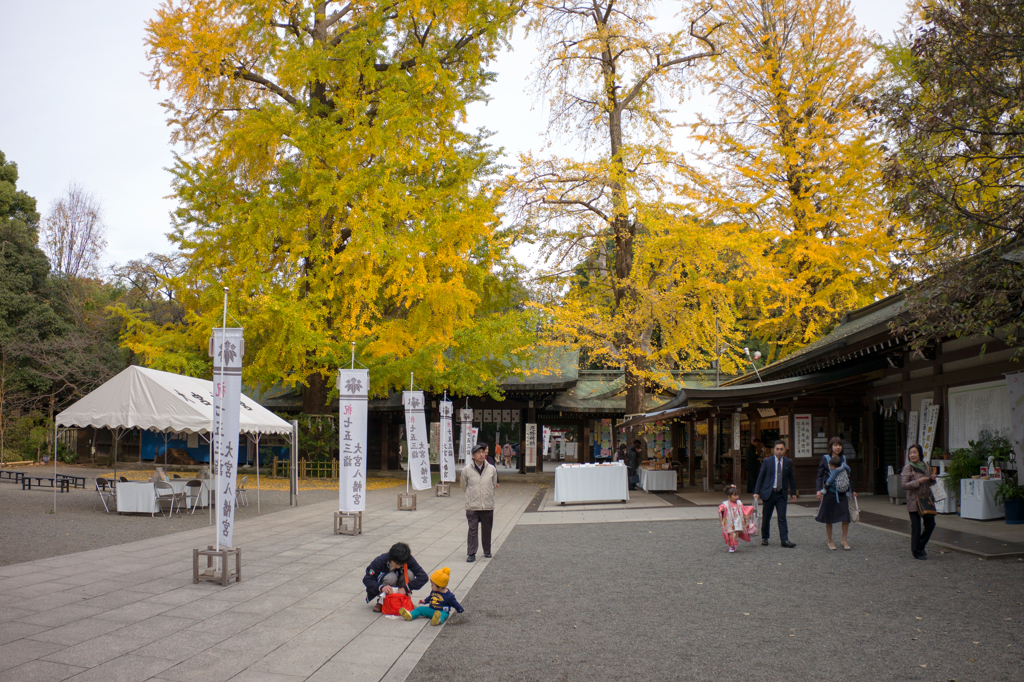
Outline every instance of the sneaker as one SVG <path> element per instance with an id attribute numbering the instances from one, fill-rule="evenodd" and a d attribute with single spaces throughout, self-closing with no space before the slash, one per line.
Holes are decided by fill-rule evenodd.
<path id="1" fill-rule="evenodd" d="M 728 548 L 729 553 L 734 553 L 736 551 L 735 548 L 730 547 L 729 550 Z"/>
<path id="2" fill-rule="evenodd" d="M 441 620 L 441 611 L 435 610 L 433 615 L 431 618 L 430 623 L 432 626 L 436 626 L 440 624 Z"/>
<path id="3" fill-rule="evenodd" d="M 468 555 L 467 559 L 467 563 L 470 563 L 475 562 L 476 558 L 475 555 Z"/>
<path id="4" fill-rule="evenodd" d="M 403 607 L 399 609 L 399 613 L 405 620 L 410 621 L 413 619 L 411 614 L 408 610 Z"/>
<path id="5" fill-rule="evenodd" d="M 485 552 L 484 554 L 484 558 L 492 558 L 492 556 L 490 552 Z"/>

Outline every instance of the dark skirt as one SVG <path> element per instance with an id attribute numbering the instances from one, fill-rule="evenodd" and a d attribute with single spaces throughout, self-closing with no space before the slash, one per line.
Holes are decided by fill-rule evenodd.
<path id="1" fill-rule="evenodd" d="M 845 493 L 840 493 L 837 501 L 835 493 L 829 492 L 824 495 L 816 517 L 816 521 L 827 524 L 846 523 L 850 522 L 849 505 L 849 501 Z"/>

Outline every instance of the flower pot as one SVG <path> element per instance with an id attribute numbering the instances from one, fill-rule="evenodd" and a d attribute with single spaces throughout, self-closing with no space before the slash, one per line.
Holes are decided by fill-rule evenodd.
<path id="1" fill-rule="evenodd" d="M 1004 501 L 1005 520 L 1007 524 L 1015 525 L 1024 524 L 1024 500 L 1016 499 Z"/>

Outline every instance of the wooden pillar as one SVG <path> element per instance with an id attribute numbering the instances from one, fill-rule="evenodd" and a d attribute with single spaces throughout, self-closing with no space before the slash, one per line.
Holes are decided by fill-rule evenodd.
<path id="1" fill-rule="evenodd" d="M 688 421 L 687 436 L 687 442 L 688 460 L 687 464 L 688 476 L 689 485 L 695 485 L 695 466 L 696 462 L 695 451 L 695 430 L 696 420 L 692 418 Z"/>
<path id="2" fill-rule="evenodd" d="M 949 451 L 948 426 L 949 422 L 948 401 L 948 387 L 939 385 L 938 377 L 943 374 L 943 363 L 941 359 L 941 346 L 936 349 L 936 358 L 932 363 L 935 386 L 933 390 L 933 404 L 939 406 L 939 419 L 936 428 L 941 432 L 936 435 L 933 445 L 933 452 L 935 446 L 941 446 L 944 452 L 943 459 L 949 459 Z"/>
<path id="3" fill-rule="evenodd" d="M 708 419 L 708 431 L 706 452 L 704 458 L 706 475 L 708 480 L 709 491 L 714 490 L 717 453 L 718 438 L 717 435 L 717 414 L 711 414 Z"/>
<path id="4" fill-rule="evenodd" d="M 389 420 L 389 416 L 386 412 L 382 414 L 380 431 L 381 445 L 381 471 L 388 471 L 389 444 L 388 440 L 389 432 L 388 424 Z"/>
<path id="5" fill-rule="evenodd" d="M 592 462 L 592 453 L 590 440 L 591 436 L 590 420 L 584 419 L 580 421 L 580 433 L 581 435 L 579 447 L 582 451 L 578 456 L 578 462 Z"/>
<path id="6" fill-rule="evenodd" d="M 673 421 L 670 427 L 670 436 L 672 443 L 672 451 L 669 459 L 672 461 L 681 461 L 680 454 L 680 450 L 683 446 L 682 441 L 682 431 L 681 424 L 677 421 Z"/>

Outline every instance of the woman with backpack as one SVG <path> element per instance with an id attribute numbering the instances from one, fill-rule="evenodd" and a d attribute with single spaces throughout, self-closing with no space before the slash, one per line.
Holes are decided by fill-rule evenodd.
<path id="1" fill-rule="evenodd" d="M 816 521 L 825 524 L 829 550 L 837 550 L 833 540 L 832 525 L 841 522 L 843 550 L 852 549 L 847 540 L 848 531 L 851 518 L 849 510 L 849 495 L 857 496 L 852 490 L 852 481 L 850 477 L 850 469 L 843 454 L 843 443 L 841 438 L 833 437 L 829 442 L 829 454 L 824 455 L 818 468 L 816 482 L 817 498 L 820 502 Z"/>

